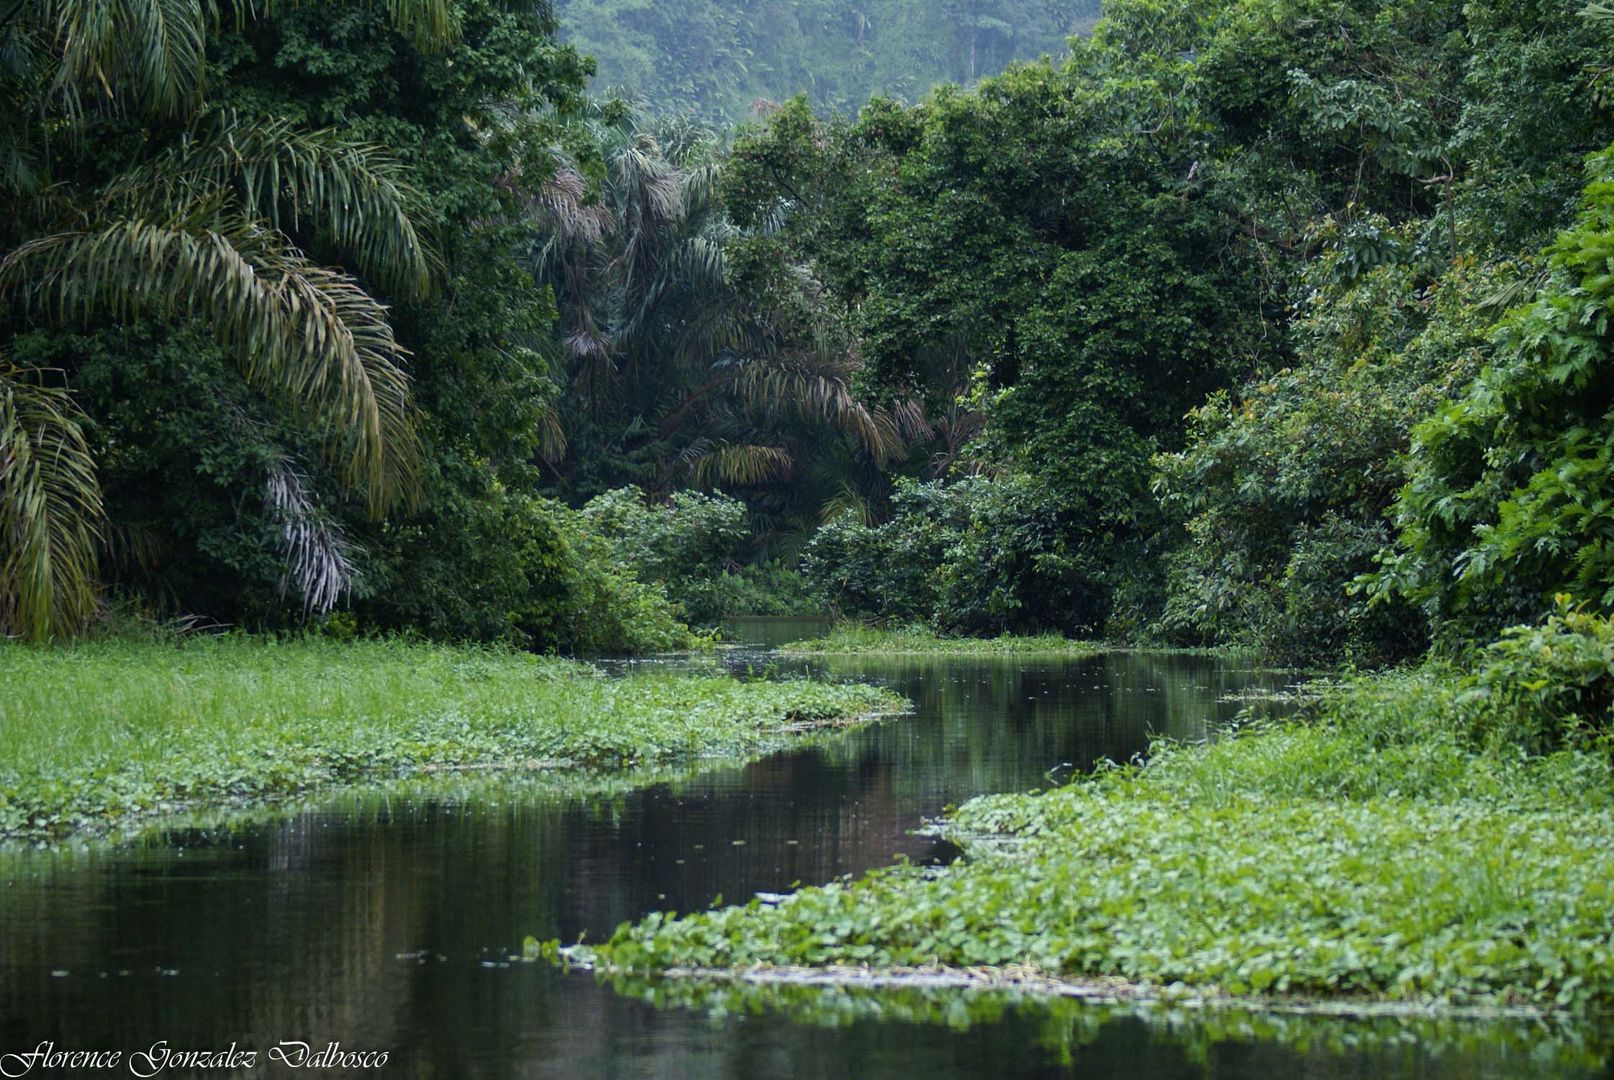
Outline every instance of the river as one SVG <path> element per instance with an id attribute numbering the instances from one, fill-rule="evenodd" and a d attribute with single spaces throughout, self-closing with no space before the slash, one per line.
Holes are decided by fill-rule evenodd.
<path id="1" fill-rule="evenodd" d="M 1607 1075 L 1594 1033 L 1553 1024 L 1362 1021 L 1102 1007 L 945 993 L 834 994 L 726 1013 L 655 1005 L 582 974 L 519 960 L 524 938 L 598 938 L 626 919 L 856 874 L 899 857 L 947 861 L 957 853 L 914 829 L 972 794 L 1033 789 L 1144 750 L 1152 734 L 1201 739 L 1236 713 L 1249 692 L 1281 688 L 1285 676 L 1234 660 L 1127 652 L 1088 659 L 884 657 L 788 662 L 759 647 L 727 653 L 720 663 L 764 678 L 799 671 L 884 682 L 915 701 L 915 714 L 742 766 L 716 765 L 615 795 L 577 795 L 548 784 L 505 778 L 343 793 L 232 824 L 173 828 L 139 842 L 7 855 L 0 862 L 0 1054 L 51 1041 L 65 1049 L 266 1049 L 283 1041 L 389 1054 L 384 1070 L 321 1071 L 317 1075 L 425 1077 L 893 1077 L 1431 1077 Z M 803 624 L 752 622 L 737 629 L 757 643 L 802 636 Z M 262 1057 L 244 1075 L 291 1075 Z M 128 1059 L 119 1070 L 65 1075 L 131 1075 Z"/>

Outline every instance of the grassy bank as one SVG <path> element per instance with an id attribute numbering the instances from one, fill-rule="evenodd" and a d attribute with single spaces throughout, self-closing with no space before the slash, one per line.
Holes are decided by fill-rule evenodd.
<path id="1" fill-rule="evenodd" d="M 1088 655 L 1101 651 L 1101 647 L 1088 642 L 1075 641 L 1057 635 L 1005 636 L 994 638 L 944 637 L 921 625 L 895 629 L 882 629 L 855 623 L 844 623 L 823 637 L 791 643 L 780 647 L 779 652 L 800 655 L 842 655 L 865 654 L 906 655 Z"/>
<path id="2" fill-rule="evenodd" d="M 759 903 L 623 927 L 593 954 L 603 968 L 620 972 L 739 968 L 752 965 L 1018 968 L 1070 980 L 1113 978 L 1163 985 L 1180 983 L 1209 993 L 1588 1008 L 1614 1006 L 1614 784 L 1605 747 L 1559 748 L 1528 757 L 1478 733 L 1497 725 L 1475 715 L 1496 705 L 1454 674 L 1434 669 L 1352 682 L 1327 694 L 1310 719 L 1265 727 L 1204 747 L 1158 745 L 1147 766 L 1121 768 L 1042 794 L 986 797 L 965 804 L 946 827 L 970 857 L 944 870 L 896 866 L 854 882 L 804 889 L 774 906 Z"/>
<path id="3" fill-rule="evenodd" d="M 466 767 L 545 768 L 559 763 L 607 768 L 705 755 L 751 754 L 778 747 L 803 733 L 897 707 L 896 699 L 872 688 L 807 682 L 742 682 L 726 676 L 647 672 L 609 679 L 586 665 L 510 652 L 382 642 L 273 641 L 232 637 L 186 640 L 181 644 L 93 643 L 50 649 L 0 647 L 0 837 L 51 837 L 217 800 L 257 800 L 359 779 L 404 776 L 428 770 Z"/>

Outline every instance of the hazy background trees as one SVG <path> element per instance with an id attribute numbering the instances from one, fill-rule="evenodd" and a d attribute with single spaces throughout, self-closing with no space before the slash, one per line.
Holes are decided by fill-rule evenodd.
<path id="1" fill-rule="evenodd" d="M 757 101 L 778 102 L 803 92 L 815 106 L 853 114 L 873 96 L 892 95 L 914 101 L 940 83 L 969 83 L 1003 70 L 1013 61 L 1063 55 L 1068 37 L 1089 30 L 1099 15 L 1099 0 L 558 0 L 563 39 L 597 59 L 596 91 L 619 87 L 664 111 L 689 111 L 714 120 L 738 121 L 750 117 Z"/>

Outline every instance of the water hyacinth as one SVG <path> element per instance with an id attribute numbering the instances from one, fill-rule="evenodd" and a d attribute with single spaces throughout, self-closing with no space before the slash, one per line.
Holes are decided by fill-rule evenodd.
<path id="1" fill-rule="evenodd" d="M 0 837 L 53 837 L 211 801 L 262 799 L 365 778 L 404 776 L 435 768 L 549 768 L 558 764 L 608 768 L 702 756 L 754 754 L 780 747 L 815 728 L 843 724 L 900 707 L 899 699 L 873 687 L 807 682 L 744 682 L 726 675 L 641 671 L 611 679 L 589 665 L 507 651 L 386 642 L 275 641 L 233 636 L 171 644 L 107 642 L 39 650 L 18 646 L 0 648 L 0 762 Z"/>

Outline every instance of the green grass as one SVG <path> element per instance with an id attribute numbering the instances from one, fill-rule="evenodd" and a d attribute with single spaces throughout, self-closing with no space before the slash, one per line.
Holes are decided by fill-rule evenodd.
<path id="1" fill-rule="evenodd" d="M 896 866 L 855 881 L 804 889 L 776 907 L 756 903 L 677 918 L 659 915 L 621 929 L 594 954 L 605 970 L 630 973 L 765 965 L 992 968 L 1019 965 L 1064 978 L 1107 977 L 1226 993 L 1596 1008 L 1614 1006 L 1614 779 L 1606 753 L 1571 749 L 1536 757 L 1477 748 L 1463 722 L 1471 705 L 1444 671 L 1432 670 L 1357 681 L 1327 693 L 1311 722 L 1282 722 L 1204 747 L 1157 745 L 1147 766 L 1110 769 L 1089 780 L 1042 794 L 981 797 L 960 808 L 947 827 L 971 857 L 941 871 Z"/>
<path id="2" fill-rule="evenodd" d="M 1086 655 L 1100 652 L 1101 648 L 1091 643 L 1071 640 L 1057 635 L 1020 636 L 1007 635 L 995 638 L 968 638 L 940 636 L 928 628 L 918 625 L 897 629 L 882 629 L 848 622 L 838 626 L 824 637 L 782 645 L 778 651 L 789 654 L 805 655 L 870 654 L 903 655 L 945 654 L 962 655 Z"/>
<path id="3" fill-rule="evenodd" d="M 644 672 L 611 679 L 582 664 L 504 651 L 385 642 L 280 641 L 229 637 L 188 639 L 176 644 L 101 642 L 51 648 L 0 647 L 0 837 L 52 837 L 216 800 L 257 800 L 365 778 L 409 776 L 433 768 L 480 766 L 541 768 L 556 763 L 606 768 L 710 756 L 759 753 L 785 744 L 805 732 L 896 708 L 898 700 L 871 687 L 810 682 L 743 682 L 727 676 Z"/>

